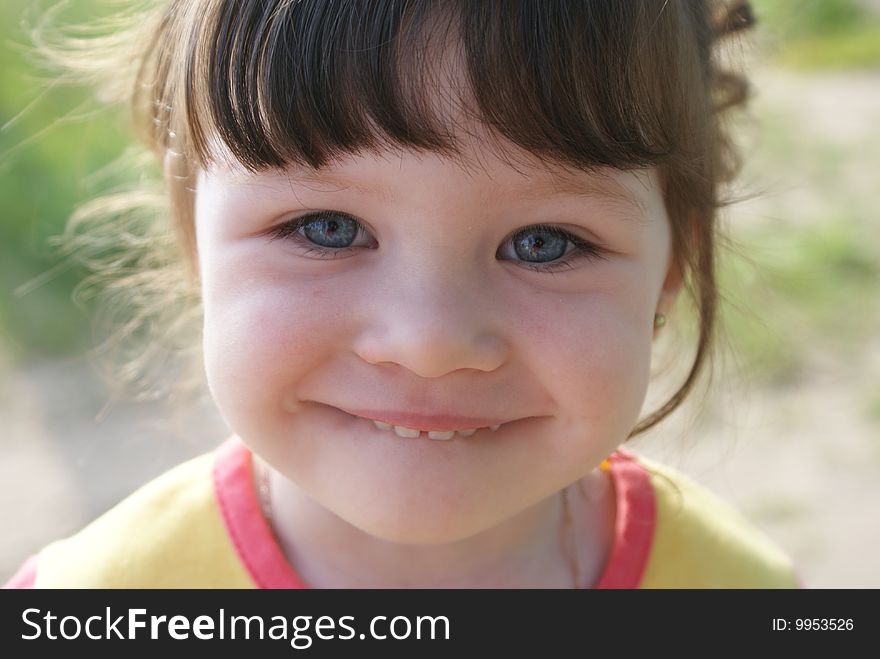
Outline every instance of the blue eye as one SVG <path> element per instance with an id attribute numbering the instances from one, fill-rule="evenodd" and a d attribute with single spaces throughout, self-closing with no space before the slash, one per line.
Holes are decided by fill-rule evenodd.
<path id="1" fill-rule="evenodd" d="M 352 243 L 360 232 L 367 234 L 361 223 L 347 215 L 331 211 L 320 211 L 284 222 L 270 231 L 270 240 L 283 239 L 289 240 L 306 249 L 304 256 L 316 255 L 320 259 L 334 259 L 354 250 Z"/>
<path id="2" fill-rule="evenodd" d="M 318 248 L 332 250 L 348 248 L 363 228 L 357 220 L 338 213 L 323 211 L 302 217 L 280 225 L 273 233 L 273 238 L 299 238 L 298 230 L 302 229 L 302 234 Z"/>
<path id="3" fill-rule="evenodd" d="M 520 231 L 504 243 L 513 242 L 515 255 L 523 260 L 517 262 L 530 269 L 540 272 L 549 272 L 572 267 L 571 262 L 579 258 L 596 259 L 606 259 L 605 250 L 561 228 L 550 225 L 539 224 Z M 355 249 L 352 245 L 359 233 L 367 234 L 362 224 L 357 220 L 342 213 L 331 211 L 320 211 L 282 223 L 271 231 L 271 239 L 288 239 L 308 249 L 306 254 L 315 254 L 322 259 L 332 259 Z M 573 250 L 566 252 L 569 244 L 575 245 Z"/>
<path id="4" fill-rule="evenodd" d="M 514 241 L 515 250 L 518 256 L 529 262 L 543 262 L 542 256 L 551 261 L 560 258 L 566 251 L 569 239 L 557 232 L 545 231 L 538 231 L 531 229 L 529 231 L 519 234 Z"/>
<path id="5" fill-rule="evenodd" d="M 528 268 L 540 272 L 553 272 L 564 269 L 572 269 L 572 262 L 581 258 L 589 260 L 607 258 L 605 250 L 601 247 L 586 241 L 566 230 L 552 225 L 538 224 L 517 233 L 513 238 L 514 250 L 517 256 L 523 259 L 522 263 Z M 569 244 L 575 245 L 573 250 L 566 252 Z"/>
<path id="6" fill-rule="evenodd" d="M 326 241 L 330 244 L 320 246 L 335 248 L 348 247 L 357 235 L 358 229 L 358 223 L 348 218 L 334 218 L 325 218 L 315 219 L 303 225 L 304 234 L 313 242 L 320 243 Z"/>

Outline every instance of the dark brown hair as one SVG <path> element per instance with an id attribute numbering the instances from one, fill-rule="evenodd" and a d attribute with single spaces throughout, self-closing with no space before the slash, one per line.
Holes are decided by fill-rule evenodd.
<path id="1" fill-rule="evenodd" d="M 709 356 L 716 319 L 716 213 L 723 204 L 718 191 L 739 169 L 738 157 L 724 123 L 725 110 L 744 103 L 747 87 L 742 76 L 721 70 L 718 47 L 723 38 L 754 23 L 747 1 L 693 0 L 510 0 L 505 2 L 461 0 L 170 0 L 138 23 L 145 40 L 115 39 L 135 48 L 136 82 L 127 94 L 140 134 L 164 167 L 172 203 L 171 215 L 186 261 L 194 264 L 193 175 L 217 157 L 220 145 L 253 172 L 299 163 L 317 168 L 353 152 L 389 146 L 432 151 L 456 158 L 464 120 L 474 121 L 547 162 L 591 171 L 604 165 L 622 169 L 658 167 L 672 231 L 674 256 L 686 278 L 700 324 L 694 361 L 683 384 L 664 405 L 635 426 L 632 436 L 654 425 L 676 408 L 691 391 Z M 456 49 L 463 72 L 447 81 L 437 74 L 438 47 Z M 437 94 L 457 109 L 452 114 L 437 111 Z"/>

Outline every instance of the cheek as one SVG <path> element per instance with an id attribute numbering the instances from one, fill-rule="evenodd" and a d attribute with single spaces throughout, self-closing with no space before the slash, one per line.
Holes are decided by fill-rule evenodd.
<path id="1" fill-rule="evenodd" d="M 306 285 L 287 278 L 282 278 L 252 263 L 227 260 L 221 268 L 205 268 L 203 277 L 204 315 L 203 339 L 206 376 L 212 393 L 221 412 L 233 428 L 240 432 L 255 419 L 268 419 L 282 410 L 283 402 L 300 380 L 322 360 L 322 353 L 334 345 L 332 308 L 320 303 L 327 293 L 322 286 Z"/>
<path id="2" fill-rule="evenodd" d="M 551 393 L 562 417 L 572 428 L 571 437 L 583 437 L 586 431 L 597 441 L 622 441 L 636 422 L 645 398 L 650 373 L 651 333 L 646 317 L 644 296 L 633 290 L 632 295 L 596 293 L 569 300 L 564 297 L 543 307 L 540 317 L 523 316 L 521 345 L 530 346 L 524 358 L 541 378 L 545 389 Z"/>

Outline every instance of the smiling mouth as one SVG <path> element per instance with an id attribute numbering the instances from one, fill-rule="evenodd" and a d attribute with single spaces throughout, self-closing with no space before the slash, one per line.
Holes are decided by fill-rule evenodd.
<path id="1" fill-rule="evenodd" d="M 400 437 L 407 438 L 420 438 L 423 433 L 430 439 L 439 440 L 449 440 L 456 436 L 465 437 L 470 437 L 479 431 L 495 432 L 502 426 L 508 424 L 499 424 L 491 426 L 487 428 L 475 428 L 450 431 L 422 431 L 417 429 L 393 425 L 386 423 L 361 417 L 355 417 L 373 424 L 378 430 L 389 431 Z"/>
<path id="2" fill-rule="evenodd" d="M 332 406 L 325 403 L 319 404 L 330 408 L 352 420 L 373 425 L 375 429 L 390 433 L 402 438 L 420 438 L 423 432 L 429 439 L 442 440 L 450 440 L 457 436 L 468 438 L 478 433 L 482 436 L 490 436 L 503 427 L 524 419 L 515 419 L 503 420 L 496 417 L 480 418 L 447 414 L 431 415 L 427 414 L 384 411 L 369 412 Z M 412 426 L 392 422 L 394 417 L 415 422 Z M 462 427 L 468 422 L 483 421 L 484 426 Z"/>

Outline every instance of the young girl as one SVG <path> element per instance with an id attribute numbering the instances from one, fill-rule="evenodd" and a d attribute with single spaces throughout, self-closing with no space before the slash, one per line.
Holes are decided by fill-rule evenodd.
<path id="1" fill-rule="evenodd" d="M 458 1 L 166 0 L 137 22 L 143 40 L 129 34 L 116 43 L 140 48 L 132 102 L 144 137 L 163 168 L 180 252 L 200 293 L 206 383 L 233 436 L 212 453 L 185 463 L 148 484 L 74 536 L 51 544 L 27 562 L 9 585 L 47 587 L 543 587 L 566 588 L 706 587 L 796 587 L 790 559 L 735 511 L 677 471 L 620 447 L 667 416 L 689 393 L 709 354 L 717 297 L 713 271 L 720 189 L 735 174 L 735 154 L 723 123 L 726 108 L 743 103 L 743 81 L 720 69 L 717 50 L 723 38 L 752 24 L 748 4 L 682 0 Z M 654 345 L 682 289 L 692 295 L 699 325 L 695 358 L 679 390 L 659 409 L 643 415 Z"/>

